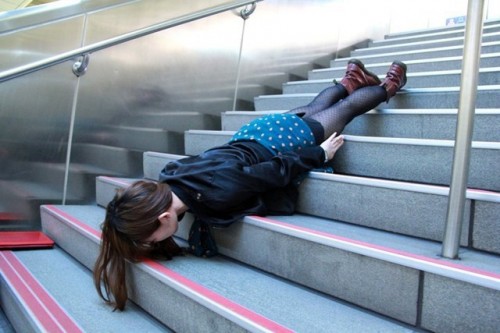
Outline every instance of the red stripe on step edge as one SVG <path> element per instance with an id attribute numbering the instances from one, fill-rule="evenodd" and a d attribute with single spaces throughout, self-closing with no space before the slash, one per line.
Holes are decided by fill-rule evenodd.
<path id="1" fill-rule="evenodd" d="M 30 312 L 36 317 L 41 326 L 48 332 L 84 332 L 39 283 L 27 269 L 11 251 L 2 251 L 0 254 L 0 260 L 3 274 L 9 280 L 25 303 L 29 308 Z"/>
<path id="2" fill-rule="evenodd" d="M 289 329 L 250 310 L 238 304 L 233 302 L 226 298 L 188 279 L 183 276 L 152 260 L 147 259 L 143 262 L 158 272 L 159 272 L 174 280 L 215 303 L 219 304 L 233 312 L 239 316 L 245 318 L 271 332 L 294 332 Z"/>
<path id="3" fill-rule="evenodd" d="M 220 305 L 235 313 L 239 316 L 244 318 L 272 332 L 292 332 L 291 330 L 248 309 L 212 291 L 177 273 L 153 260 L 147 259 L 142 262 L 154 270 L 199 294 L 215 303 Z M 75 218 L 54 206 L 48 205 L 46 207 L 67 220 L 90 233 L 96 235 L 100 238 L 100 232 L 92 228 Z"/>
<path id="4" fill-rule="evenodd" d="M 101 233 L 97 230 L 80 221 L 63 211 L 52 205 L 46 205 L 45 207 L 49 210 L 74 224 L 75 225 L 79 228 L 83 230 L 87 233 L 99 239 L 101 238 Z"/>
<path id="5" fill-rule="evenodd" d="M 441 266 L 447 267 L 493 278 L 500 279 L 500 274 L 495 273 L 453 263 L 410 253 L 386 247 L 360 241 L 354 240 L 340 236 L 335 235 L 324 232 L 317 231 L 302 227 L 300 227 L 268 218 L 257 216 L 253 216 L 251 217 L 266 223 L 284 226 L 287 228 L 305 232 L 340 241 L 378 250 L 402 256 L 411 258 Z"/>
<path id="6" fill-rule="evenodd" d="M 26 306 L 28 311 L 40 327 L 41 326 L 46 332 L 62 332 L 62 330 L 50 315 L 47 310 L 36 296 L 31 291 L 26 285 L 26 283 L 19 277 L 17 273 L 10 265 L 5 256 L 5 250 L 0 253 L 0 263 L 1 271 L 4 277 L 15 290 L 18 296 Z"/>

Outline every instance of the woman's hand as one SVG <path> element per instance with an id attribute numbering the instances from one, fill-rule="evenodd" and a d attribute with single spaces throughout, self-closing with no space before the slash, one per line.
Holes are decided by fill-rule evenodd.
<path id="1" fill-rule="evenodd" d="M 334 156 L 338 149 L 342 146 L 344 142 L 344 138 L 342 135 L 338 136 L 336 132 L 334 134 L 327 139 L 320 145 L 323 149 L 325 152 L 325 162 L 330 161 Z"/>

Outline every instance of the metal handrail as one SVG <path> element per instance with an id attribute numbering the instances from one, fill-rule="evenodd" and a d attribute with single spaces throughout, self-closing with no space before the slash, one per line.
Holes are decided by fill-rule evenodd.
<path id="1" fill-rule="evenodd" d="M 454 259 L 458 258 L 459 249 L 463 219 L 467 185 L 470 162 L 470 156 L 476 101 L 482 31 L 483 27 L 484 4 L 484 0 L 469 0 L 465 33 L 464 58 L 462 66 L 462 72 L 459 107 L 457 122 L 455 146 L 446 223 L 442 249 L 442 256 L 448 258 Z"/>
<path id="2" fill-rule="evenodd" d="M 173 19 L 115 37 L 98 42 L 79 48 L 21 66 L 0 72 L 0 82 L 7 81 L 20 76 L 44 69 L 64 62 L 70 60 L 74 60 L 79 57 L 120 44 L 164 30 L 173 27 L 177 26 L 220 13 L 258 2 L 264 0 L 241 0 L 217 6 L 195 12 Z"/>

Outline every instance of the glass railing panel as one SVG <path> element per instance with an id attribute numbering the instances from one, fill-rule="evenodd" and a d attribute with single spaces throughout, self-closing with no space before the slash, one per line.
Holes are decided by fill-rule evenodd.
<path id="1" fill-rule="evenodd" d="M 212 15 L 232 6 L 238 5 L 239 1 L 193 1 L 189 2 L 175 1 L 162 2 L 152 1 L 122 1 L 122 5 L 116 5 L 117 0 L 107 0 L 100 7 L 94 2 L 88 6 L 75 4 L 72 8 L 61 7 L 59 18 L 56 10 L 35 12 L 24 15 L 14 15 L 10 13 L 0 13 L 0 48 L 3 61 L 0 65 L 0 72 L 30 66 L 43 66 L 45 62 L 50 62 L 83 46 L 101 42 L 103 48 L 107 47 L 107 41 L 113 37 L 121 37 L 125 34 L 132 34 L 139 29 L 149 29 L 151 25 L 174 22 L 178 24 L 186 23 L 186 18 L 194 20 L 205 15 Z M 87 7 L 98 8 L 84 15 L 77 15 L 78 10 L 84 14 Z M 144 35 L 151 32 L 145 31 Z M 171 27 L 167 26 L 160 29 Z"/>
<path id="2" fill-rule="evenodd" d="M 70 121 L 70 114 L 75 86 L 75 79 L 66 65 L 60 65 L 0 84 L 0 205 L 1 229 L 13 227 L 28 229 L 38 228 L 39 204 L 44 203 L 61 203 L 63 193 L 64 171 Z"/>
<path id="3" fill-rule="evenodd" d="M 36 26 L 0 34 L 0 72 L 9 69 L 24 65 L 78 48 L 83 34 L 83 29 L 84 15 L 56 21 L 48 25 Z"/>
<path id="4" fill-rule="evenodd" d="M 79 78 L 72 73 L 73 60 L 66 60 L 59 64 L 19 75 L 0 83 L 0 152 L 2 160 L 0 195 L 0 229 L 39 229 L 39 204 L 90 203 L 95 202 L 95 177 L 99 175 L 142 177 L 142 151 L 150 150 L 184 154 L 183 130 L 196 128 L 220 129 L 220 111 L 231 108 L 241 34 L 241 18 L 231 10 L 215 16 L 206 18 L 92 52 L 87 73 Z M 40 30 L 28 28 L 0 35 L 0 42 L 9 58 L 9 66 L 21 66 L 84 45 L 79 38 L 85 36 L 86 18 L 79 16 L 49 24 Z M 99 41 L 124 33 L 123 26 L 110 25 L 99 34 L 98 29 L 89 34 L 93 40 Z M 147 25 L 160 20 L 154 11 L 142 12 L 142 22 Z M 54 49 L 51 43 L 59 34 L 61 45 Z M 65 23 L 70 24 L 67 35 L 58 29 Z M 136 15 L 136 11 L 127 13 L 131 22 Z M 70 136 L 72 114 L 74 118 L 73 136 Z M 65 161 L 70 150 L 69 165 Z M 153 17 L 149 19 L 145 13 L 150 13 Z"/>
<path id="5" fill-rule="evenodd" d="M 143 0 L 129 3 L 97 11 L 89 14 L 87 31 L 85 39 L 85 46 L 94 43 L 123 34 L 176 18 L 219 5 L 227 4 L 233 2 L 226 0 L 211 0 L 195 1 L 171 0 L 167 1 Z"/>
<path id="6" fill-rule="evenodd" d="M 94 143 L 134 150 L 146 149 L 179 154 L 184 154 L 184 131 L 191 129 L 220 129 L 220 114 L 222 110 L 230 110 L 233 99 L 241 30 L 241 19 L 229 12 L 184 25 L 179 26 L 97 52 L 92 54 L 87 74 L 81 78 L 75 132 L 75 140 L 79 140 L 84 132 L 88 139 L 91 131 Z"/>

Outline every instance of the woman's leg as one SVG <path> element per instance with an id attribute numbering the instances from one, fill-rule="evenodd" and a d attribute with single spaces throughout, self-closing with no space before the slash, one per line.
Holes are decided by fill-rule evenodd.
<path id="1" fill-rule="evenodd" d="M 396 60 L 390 67 L 386 77 L 380 85 L 367 86 L 355 90 L 346 98 L 333 105 L 327 109 L 320 112 L 315 113 L 308 118 L 318 121 L 323 126 L 325 139 L 335 133 L 340 134 L 346 125 L 356 117 L 369 111 L 384 101 L 388 102 L 390 98 L 394 96 L 398 90 L 406 84 L 406 65 Z"/>
<path id="2" fill-rule="evenodd" d="M 340 134 L 346 125 L 356 117 L 367 112 L 386 100 L 387 98 L 387 92 L 382 86 L 370 86 L 368 87 L 360 88 L 347 97 L 329 108 L 314 114 L 308 118 L 318 121 L 324 127 L 324 138 L 326 139 L 334 133 Z"/>
<path id="3" fill-rule="evenodd" d="M 326 109 L 330 107 L 331 105 L 336 103 L 343 98 L 347 96 L 347 90 L 342 85 L 338 84 L 333 86 L 326 88 L 322 91 L 307 105 L 298 107 L 291 110 L 285 113 L 294 114 L 305 117 L 309 117 L 316 113 Z"/>
<path id="4" fill-rule="evenodd" d="M 341 81 L 332 86 L 326 88 L 317 95 L 308 105 L 295 108 L 287 112 L 301 116 L 310 118 L 311 116 L 328 108 L 342 99 L 353 93 L 353 91 L 362 87 L 376 85 L 380 84 L 381 82 L 377 76 L 366 69 L 361 61 L 356 59 L 352 59 L 348 62 L 345 74 Z"/>

